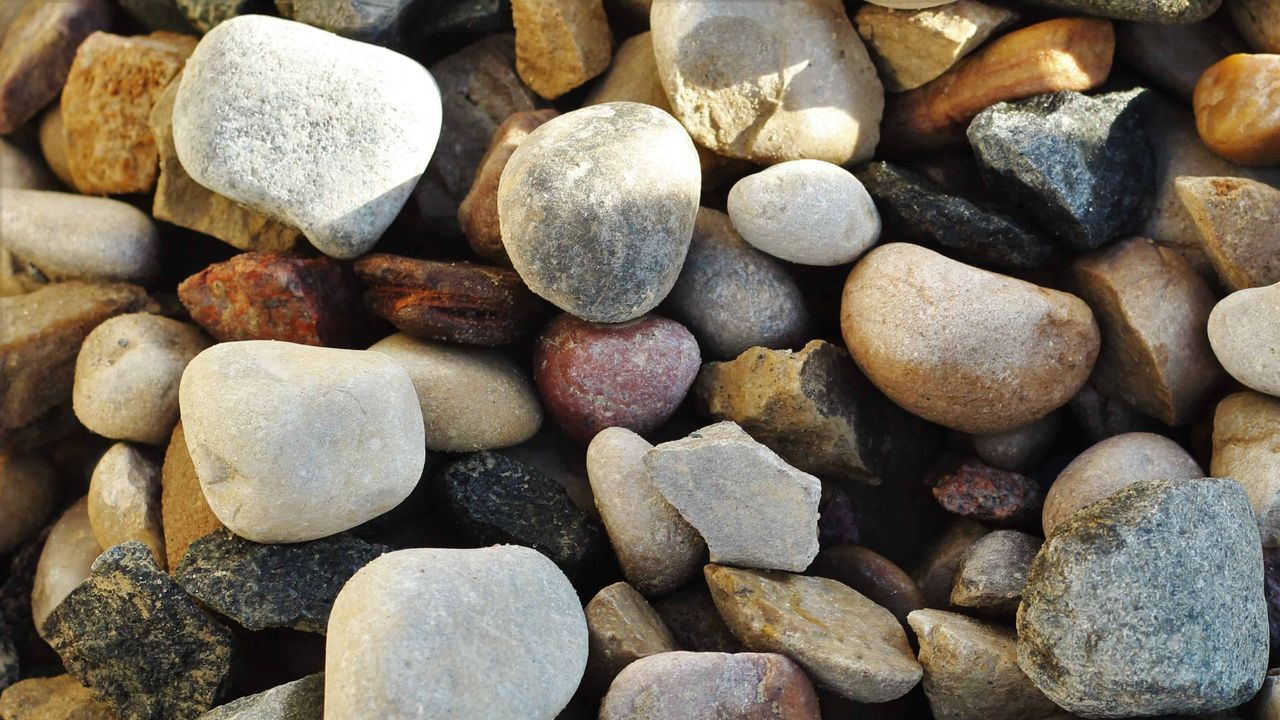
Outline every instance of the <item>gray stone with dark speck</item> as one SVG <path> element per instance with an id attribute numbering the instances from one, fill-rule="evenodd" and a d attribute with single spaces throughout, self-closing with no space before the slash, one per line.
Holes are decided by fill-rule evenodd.
<path id="1" fill-rule="evenodd" d="M 1086 14 L 1123 20 L 1185 24 L 1201 21 L 1213 14 L 1222 5 L 1222 0 L 1022 0 L 1026 3 Z"/>
<path id="2" fill-rule="evenodd" d="M 201 715 L 198 720 L 323 720 L 324 673 L 316 673 L 251 696 L 241 698 Z"/>

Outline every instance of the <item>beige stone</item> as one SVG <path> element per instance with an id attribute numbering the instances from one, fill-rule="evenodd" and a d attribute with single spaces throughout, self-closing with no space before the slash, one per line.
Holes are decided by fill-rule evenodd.
<path id="1" fill-rule="evenodd" d="M 1228 373 L 1236 380 L 1250 389 L 1273 396 L 1280 396 L 1280 284 L 1265 287 L 1251 288 L 1233 293 L 1222 300 L 1213 308 L 1208 321 L 1208 335 L 1214 353 Z"/>
<path id="2" fill-rule="evenodd" d="M 956 572 L 950 600 L 955 607 L 974 609 L 984 613 L 1012 618 L 1020 600 L 1032 562 L 1042 543 L 1040 538 L 1013 530 L 997 530 L 980 539 L 967 549 L 960 559 Z"/>
<path id="3" fill-rule="evenodd" d="M 1012 10 L 984 4 L 975 0 L 958 0 L 952 3 L 917 10 L 901 10 L 870 4 L 863 5 L 854 16 L 854 20 L 875 61 L 887 91 L 900 92 L 916 88 L 940 76 L 966 55 L 974 50 L 996 31 L 1013 22 L 1018 16 Z"/>
<path id="4" fill-rule="evenodd" d="M 133 540 L 139 541 L 149 548 L 162 570 L 165 566 L 166 558 L 161 520 L 161 466 L 128 443 L 116 443 L 102 456 L 92 474 L 88 496 L 88 513 L 94 536 L 100 548 L 108 548 Z"/>
<path id="5" fill-rule="evenodd" d="M 1210 468 L 1210 475 L 1234 479 L 1245 488 L 1257 519 L 1264 548 L 1280 547 L 1280 451 L 1280 400 L 1253 392 L 1241 392 L 1230 395 L 1220 402 L 1214 415 L 1213 450 Z"/>
<path id="6" fill-rule="evenodd" d="M 171 570 L 176 570 L 189 545 L 196 540 L 223 527 L 210 507 L 199 484 L 199 479 L 188 451 L 181 421 L 174 429 L 164 459 L 161 472 L 161 510 L 167 566 Z"/>
<path id="7" fill-rule="evenodd" d="M 926 552 L 922 560 L 912 573 L 912 577 L 920 591 L 926 607 L 944 609 L 950 606 L 950 596 L 953 587 L 955 574 L 964 553 L 975 543 L 992 530 L 976 521 L 961 518 L 955 520 L 943 531 Z"/>
<path id="8" fill-rule="evenodd" d="M 33 677 L 14 684 L 0 693 L 0 716 L 8 720 L 117 720 L 117 716 L 111 707 L 94 699 L 91 691 L 70 675 L 64 674 L 51 677 Z"/>
<path id="9" fill-rule="evenodd" d="M 521 79 L 543 98 L 554 99 L 596 77 L 608 67 L 611 55 L 612 37 L 601 0 L 512 0 L 512 17 L 516 33 L 516 69 Z"/>
<path id="10" fill-rule="evenodd" d="M 1201 249 L 1212 265 L 1223 285 L 1231 291 L 1280 283 L 1280 191 L 1268 185 L 1247 178 L 1229 177 L 1180 177 L 1175 180 L 1177 194 L 1198 235 Z"/>
<path id="11" fill-rule="evenodd" d="M 1280 3 L 1275 0 L 1227 0 L 1226 4 L 1236 28 L 1254 51 L 1261 53 L 1280 53 Z"/>
<path id="12" fill-rule="evenodd" d="M 66 138 L 60 104 L 53 104 L 41 119 L 39 130 L 39 139 L 40 147 L 47 165 L 61 182 L 68 187 L 74 187 L 74 181 L 70 172 Z"/>
<path id="13" fill-rule="evenodd" d="M 586 673 L 586 679 L 602 692 L 623 669 L 638 659 L 659 653 L 676 651 L 680 649 L 659 615 L 640 593 L 625 582 L 618 582 L 601 589 L 585 606 L 589 652 Z"/>
<path id="14" fill-rule="evenodd" d="M 53 526 L 45 543 L 37 565 L 31 598 L 32 616 L 37 631 L 43 638 L 43 625 L 46 618 L 74 588 L 90 576 L 91 566 L 103 550 L 94 537 L 88 513 L 88 497 L 81 499 L 64 512 Z"/>
<path id="15" fill-rule="evenodd" d="M 1230 161 L 1244 165 L 1272 165 L 1280 163 L 1280 114 L 1275 111 L 1280 102 L 1280 55 L 1241 53 L 1229 56 L 1207 69 L 1197 83 L 1193 98 L 1197 130 L 1202 141 L 1216 154 Z"/>
<path id="16" fill-rule="evenodd" d="M 58 485 L 54 469 L 44 457 L 38 454 L 10 449 L 0 454 L 0 556 L 15 550 L 20 544 L 40 530 L 53 510 L 58 494 Z"/>

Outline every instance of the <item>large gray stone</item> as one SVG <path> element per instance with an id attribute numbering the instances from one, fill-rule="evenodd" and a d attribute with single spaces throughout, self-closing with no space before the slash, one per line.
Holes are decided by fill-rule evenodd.
<path id="1" fill-rule="evenodd" d="M 91 279 L 145 283 L 158 271 L 160 238 L 152 221 L 146 214 L 123 202 L 105 198 L 87 197 L 68 193 L 0 188 L 0 246 L 37 268 L 50 279 Z"/>
<path id="2" fill-rule="evenodd" d="M 197 720 L 323 720 L 324 673 L 317 673 L 232 702 L 214 709 L 200 716 Z"/>

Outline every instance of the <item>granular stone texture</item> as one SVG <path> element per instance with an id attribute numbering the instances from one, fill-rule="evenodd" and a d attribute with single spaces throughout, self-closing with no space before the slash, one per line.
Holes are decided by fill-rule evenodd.
<path id="1" fill-rule="evenodd" d="M 197 720 L 323 720 L 324 673 L 316 673 L 257 694 L 242 698 L 216 708 L 200 716 Z"/>
<path id="2" fill-rule="evenodd" d="M 599 720 L 646 720 L 650 718 L 669 720 L 700 720 L 704 718 L 733 718 L 737 720 L 820 720 L 819 702 L 812 685 L 801 669 L 784 655 L 769 653 L 671 652 L 651 656 L 633 663 L 615 680 L 601 706 Z"/>
<path id="3" fill-rule="evenodd" d="M 942 507 L 952 513 L 977 520 L 1010 524 L 1025 523 L 1039 514 L 1043 503 L 1044 494 L 1037 481 L 1025 475 L 1001 470 L 973 461 L 965 461 L 941 471 L 932 478 L 932 494 Z"/>

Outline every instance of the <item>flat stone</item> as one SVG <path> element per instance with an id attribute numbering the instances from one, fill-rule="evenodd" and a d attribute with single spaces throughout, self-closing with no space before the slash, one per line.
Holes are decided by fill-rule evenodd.
<path id="1" fill-rule="evenodd" d="M 124 202 L 103 198 L 85 197 L 69 193 L 5 188 L 0 191 L 0 223 L 4 230 L 2 245 L 19 258 L 36 267 L 49 279 L 79 279 L 147 283 L 159 269 L 160 238 L 155 226 L 145 214 Z"/>
<path id="2" fill-rule="evenodd" d="M 401 42 L 411 12 L 415 10 L 416 0 L 276 0 L 275 5 L 284 17 L 355 40 L 383 45 L 395 45 Z"/>
<path id="3" fill-rule="evenodd" d="M 741 720 L 817 720 L 821 717 L 817 696 L 805 673 L 784 655 L 768 653 L 670 652 L 651 656 L 631 664 L 612 685 L 601 707 L 600 720 L 640 720 L 660 717 L 666 720 L 697 720 L 703 718 L 735 718 Z"/>
<path id="4" fill-rule="evenodd" d="M 1175 182 L 1178 197 L 1195 227 L 1200 243 L 1199 247 L 1212 265 L 1219 280 L 1230 292 L 1280 283 L 1280 254 L 1275 247 L 1274 238 L 1276 224 L 1280 222 L 1280 192 L 1268 185 L 1247 178 L 1229 177 L 1178 177 Z"/>
<path id="5" fill-rule="evenodd" d="M 0 453 L 0 555 L 7 555 L 27 540 L 38 533 L 55 508 L 58 497 L 58 483 L 55 469 L 43 455 L 35 452 L 10 449 Z"/>
<path id="6" fill-rule="evenodd" d="M 841 329 L 852 356 L 871 381 L 895 403 L 922 418 L 968 433 L 1000 432 L 1028 424 L 1067 402 L 1086 381 L 1099 349 L 1099 332 L 1089 307 L 1075 296 L 959 263 L 919 246 L 893 242 L 876 248 L 855 266 L 845 285 L 841 309 Z"/>
<path id="7" fill-rule="evenodd" d="M 108 438 L 157 445 L 166 444 L 179 417 L 178 388 L 183 371 L 192 358 L 210 345 L 209 339 L 194 326 L 161 316 L 144 313 L 132 313 L 114 317 L 97 326 L 86 338 L 78 354 L 72 398 L 76 416 L 90 431 Z"/>
<path id="8" fill-rule="evenodd" d="M 61 96 L 61 114 L 67 145 L 68 168 L 76 188 L 83 194 L 145 193 L 154 189 L 158 173 L 158 153 L 149 118 L 157 98 L 179 71 L 197 43 L 195 37 L 162 32 L 147 36 L 127 37 L 95 31 L 78 48 Z"/>
<path id="9" fill-rule="evenodd" d="M 238 16 L 255 12 L 267 12 L 271 6 L 270 0 L 172 0 L 183 11 L 190 23 L 202 33 L 206 33 L 221 23 Z"/>
<path id="10" fill-rule="evenodd" d="M 414 549 L 385 554 L 358 572 L 341 591 L 330 618 L 326 656 L 325 713 L 327 720 L 362 720 L 373 717 L 460 718 L 552 718 L 571 700 L 588 658 L 588 629 L 574 588 L 550 560 L 529 548 L 503 546 L 480 549 Z"/>
<path id="11" fill-rule="evenodd" d="M 706 358 L 731 359 L 752 347 L 777 348 L 800 347 L 810 335 L 811 318 L 796 280 L 781 262 L 747 244 L 736 231 L 725 213 L 703 207 L 698 209 L 691 244 L 677 280 L 663 306 L 694 332 Z"/>
<path id="12" fill-rule="evenodd" d="M 290 544 L 259 544 L 237 537 L 224 528 L 191 542 L 174 573 L 174 579 L 185 591 L 205 605 L 251 630 L 284 627 L 324 634 L 333 603 L 344 584 L 361 568 L 391 548 L 368 543 L 345 533 L 309 542 Z"/>
<path id="13" fill-rule="evenodd" d="M 706 544 L 698 533 L 661 494 L 644 464 L 644 457 L 653 446 L 629 429 L 615 427 L 602 430 L 592 439 L 587 449 L 586 465 L 594 501 L 615 554 L 627 580 L 645 595 L 662 595 L 681 587 L 699 570 L 707 555 Z"/>
<path id="14" fill-rule="evenodd" d="M 1017 609 L 1032 562 L 1042 543 L 1040 538 L 1013 530 L 997 530 L 976 541 L 962 556 L 957 570 L 951 595 L 952 605 L 1001 616 L 1013 617 Z"/>
<path id="15" fill-rule="evenodd" d="M 408 496 L 418 482 L 425 464 L 425 440 L 421 410 L 410 378 L 400 365 L 382 353 L 321 348 L 265 340 L 217 344 L 194 358 L 183 375 L 179 396 L 187 445 L 211 509 L 231 532 L 258 543 L 299 542 L 325 537 L 359 525 L 395 507 Z M 290 512 L 277 512 L 285 502 Z"/>
<path id="16" fill-rule="evenodd" d="M 199 479 L 187 448 L 184 432 L 180 421 L 175 427 L 164 456 L 161 474 L 161 510 L 167 566 L 171 571 L 176 569 L 190 544 L 195 540 L 223 527 L 211 509 L 200 486 Z"/>
<path id="17" fill-rule="evenodd" d="M 901 92 L 918 87 L 938 77 L 979 46 L 996 31 L 1013 22 L 1018 16 L 1014 11 L 972 0 L 958 0 L 938 3 L 934 0 L 920 9 L 900 11 L 905 5 L 898 3 L 875 3 L 862 6 L 853 18 L 862 39 L 866 42 L 888 92 Z"/>
<path id="18" fill-rule="evenodd" d="M 878 605 L 890 611 L 900 623 L 905 623 L 908 615 L 914 611 L 924 607 L 924 599 L 913 579 L 898 566 L 878 553 L 865 547 L 852 545 L 840 545 L 823 549 L 818 555 L 808 572 L 815 575 L 832 579 L 850 587 Z"/>
<path id="19" fill-rule="evenodd" d="M 433 154 L 441 122 L 439 91 L 427 70 L 404 56 L 385 49 L 351 41 L 302 24 L 266 16 L 252 15 L 230 19 L 210 31 L 201 41 L 181 78 L 173 110 L 173 136 L 180 162 L 195 182 L 300 230 L 316 248 L 333 257 L 352 258 L 368 251 L 398 214 Z"/>
<path id="20" fill-rule="evenodd" d="M 659 74 L 675 114 L 697 143 L 723 155 L 765 164 L 804 158 L 816 159 L 842 165 L 863 162 L 873 155 L 879 137 L 878 126 L 883 105 L 883 90 L 869 56 L 840 3 L 832 0 L 806 0 L 785 3 L 659 2 L 649 17 Z M 807 75 L 797 79 L 801 67 Z"/>
<path id="21" fill-rule="evenodd" d="M 782 653 L 793 659 L 819 682 L 844 697 L 860 702 L 875 703 L 897 699 L 913 688 L 923 674 L 909 646 L 903 628 L 892 614 L 856 591 L 834 580 L 777 572 L 737 569 L 711 564 L 704 571 L 717 607 L 734 634 L 754 651 Z"/>
<path id="22" fill-rule="evenodd" d="M 996 206 L 976 203 L 945 191 L 930 179 L 911 170 L 884 162 L 873 162 L 859 171 L 858 176 L 878 206 L 886 229 L 895 237 L 925 245 L 955 256 L 963 261 L 998 269 L 1033 269 L 1043 266 L 1052 259 L 1054 248 L 1051 243 Z"/>
<path id="23" fill-rule="evenodd" d="M 1272 0 L 1235 0 L 1226 4 L 1236 29 L 1254 51 L 1261 53 L 1274 53 L 1280 50 L 1280 36 L 1277 32 L 1275 23 L 1280 17 L 1280 7 Z"/>
<path id="24" fill-rule="evenodd" d="M 39 138 L 40 148 L 48 167 L 65 187 L 74 187 L 74 181 L 70 172 L 66 136 L 62 121 L 61 104 L 55 104 L 48 109 L 41 118 L 39 129 Z M 36 187 L 31 189 L 60 189 L 60 185 L 47 188 Z"/>
<path id="25" fill-rule="evenodd" d="M 803 571 L 818 552 L 817 529 L 820 480 L 785 463 L 777 454 L 754 440 L 734 422 L 721 422 L 696 431 L 683 439 L 661 444 L 646 453 L 644 463 L 655 486 L 707 543 L 712 562 L 770 569 Z"/>
<path id="26" fill-rule="evenodd" d="M 1044 497 L 1044 493 L 1035 479 L 1018 473 L 999 470 L 973 460 L 966 460 L 943 467 L 928 480 L 932 487 L 932 495 L 945 510 L 954 514 L 982 521 L 1009 524 L 1025 524 L 1040 513 Z"/>
<path id="27" fill-rule="evenodd" d="M 1268 637 L 1261 548 L 1245 491 L 1233 480 L 1209 478 L 1194 480 L 1161 480 L 1132 485 L 1082 510 L 1056 528 L 1033 563 L 1017 619 L 1019 666 L 1048 697 L 1067 711 L 1091 717 L 1202 713 L 1233 707 L 1256 694 L 1267 668 Z M 1185 632 L 1191 622 L 1198 630 Z"/>
<path id="28" fill-rule="evenodd" d="M 1217 303 L 1208 318 L 1208 337 L 1213 351 L 1219 362 L 1233 378 L 1249 388 L 1273 396 L 1280 396 L 1280 328 L 1275 321 L 1277 304 L 1280 300 L 1280 284 L 1236 291 Z"/>
<path id="29" fill-rule="evenodd" d="M 197 720 L 322 720 L 324 699 L 324 673 L 316 673 L 253 695 L 241 698 L 216 708 L 200 716 Z"/>
<path id="30" fill-rule="evenodd" d="M 912 577 L 920 591 L 926 607 L 944 609 L 950 607 L 950 596 L 954 583 L 954 578 L 961 559 L 966 551 L 975 543 L 992 530 L 976 521 L 960 518 L 952 521 L 935 540 L 913 572 Z"/>
<path id="31" fill-rule="evenodd" d="M 12 685 L 0 695 L 0 715 L 9 720 L 117 720 L 117 716 L 111 707 L 94 699 L 91 691 L 70 675 L 64 674 L 58 676 L 30 678 Z"/>
<path id="32" fill-rule="evenodd" d="M 1063 413 L 1055 411 L 1027 425 L 1003 432 L 974 435 L 972 439 L 975 453 L 987 464 L 1001 470 L 1023 472 L 1040 461 L 1049 453 L 1057 439 Z"/>
<path id="33" fill-rule="evenodd" d="M 1157 22 L 1128 22 L 1117 25 L 1118 42 L 1116 49 L 1121 57 L 1144 76 L 1183 102 L 1189 104 L 1199 77 L 1212 65 L 1231 54 L 1245 51 L 1245 47 L 1236 34 L 1216 23 L 1169 24 Z M 1243 4 L 1236 0 L 1227 5 L 1233 9 Z"/>
<path id="34" fill-rule="evenodd" d="M 7 135 L 18 129 L 58 96 L 64 85 L 78 46 L 93 32 L 106 29 L 111 19 L 111 8 L 107 0 L 75 0 L 68 2 L 33 2 L 8 4 L 18 14 L 10 19 L 0 44 L 0 134 Z"/>
<path id="35" fill-rule="evenodd" d="M 671 632 L 678 645 L 685 650 L 700 652 L 737 653 L 744 650 L 742 644 L 731 632 L 717 610 L 709 590 L 704 582 L 691 582 L 675 592 L 657 599 L 652 602 L 654 608 Z"/>
<path id="36" fill-rule="evenodd" d="M 1221 6 L 1221 0 L 1025 0 L 1029 3 L 1066 11 L 1130 21 L 1187 24 L 1202 21 Z"/>
<path id="37" fill-rule="evenodd" d="M 696 153 L 687 133 L 667 113 L 640 103 L 620 102 L 586 107 L 555 118 L 533 131 L 512 155 L 503 171 L 498 200 L 503 243 L 514 266 L 531 290 L 567 312 L 593 322 L 621 322 L 636 318 L 657 306 L 674 285 L 689 244 L 700 192 L 700 172 Z M 562 259 L 571 252 L 576 261 L 567 265 Z M 564 172 L 566 167 L 579 167 L 580 171 Z"/>
<path id="38" fill-rule="evenodd" d="M 521 79 L 543 98 L 553 99 L 585 83 L 605 70 L 611 58 L 611 33 L 601 0 L 512 0 L 512 14 L 515 30 L 516 68 Z"/>
<path id="39" fill-rule="evenodd" d="M 1041 229 L 1072 250 L 1094 249 L 1137 225 L 1154 186 L 1154 164 L 1141 117 L 1150 105 L 1150 92 L 1140 89 L 1094 96 L 1064 91 L 1011 103 L 998 103 L 977 114 L 966 133 L 986 182 L 993 192 L 1032 218 Z"/>
<path id="40" fill-rule="evenodd" d="M 99 546 L 108 548 L 130 541 L 138 541 L 148 548 L 163 571 L 165 567 L 166 556 L 161 525 L 160 490 L 160 466 L 129 443 L 116 443 L 109 448 L 94 468 L 88 491 L 88 513 L 94 536 Z"/>
<path id="41" fill-rule="evenodd" d="M 9 188 L 29 190 L 55 190 L 59 185 L 47 166 L 36 154 L 0 138 L 0 188 Z M 6 236 L 9 234 L 6 221 Z"/>
<path id="42" fill-rule="evenodd" d="M 1060 714 L 1061 710 L 1040 691 L 1017 665 L 1017 637 L 1011 629 L 942 610 L 924 609 L 912 613 L 908 620 L 920 644 L 919 660 L 924 670 L 922 687 L 935 716 L 957 720 L 1040 720 Z"/>
<path id="43" fill-rule="evenodd" d="M 584 610 L 589 634 L 589 652 L 586 676 L 591 684 L 603 692 L 620 672 L 636 660 L 659 653 L 672 652 L 680 649 L 660 617 L 639 592 L 625 582 L 618 582 L 602 588 L 587 604 Z"/>
<path id="44" fill-rule="evenodd" d="M 1205 145 L 1218 156 L 1243 165 L 1273 165 L 1280 161 L 1280 124 L 1274 116 L 1274 94 L 1268 90 L 1280 75 L 1280 58 L 1270 54 L 1242 54 L 1227 57 L 1207 69 L 1197 83 L 1193 98 L 1193 103 L 1198 133 Z"/>
<path id="45" fill-rule="evenodd" d="M 131 541 L 108 549 L 93 565 L 93 575 L 69 594 L 45 622 L 45 635 L 70 673 L 126 718 L 145 719 L 194 718 L 214 705 L 229 684 L 233 670 L 234 640 L 229 630 L 212 619 L 155 564 L 150 552 L 143 544 Z"/>
<path id="46" fill-rule="evenodd" d="M 1203 477 L 1204 473 L 1191 455 L 1175 442 L 1161 435 L 1143 432 L 1135 432 L 1115 435 L 1095 444 L 1076 457 L 1057 477 L 1047 493 L 1042 516 L 1044 533 L 1047 537 L 1060 524 L 1080 509 L 1106 497 L 1131 484 L 1155 480 L 1192 479 Z"/>
<path id="47" fill-rule="evenodd" d="M 82 498 L 65 511 L 54 524 L 40 554 L 31 595 L 31 610 L 35 628 L 42 638 L 48 639 L 44 628 L 46 619 L 74 589 L 90 576 L 91 567 L 102 551 L 94 537 L 88 514 L 87 498 Z"/>
<path id="48" fill-rule="evenodd" d="M 1248 391 L 1230 395 L 1219 403 L 1214 416 L 1210 472 L 1217 476 L 1230 477 L 1244 487 L 1254 511 L 1264 547 L 1280 547 L 1280 455 L 1276 454 L 1277 440 L 1280 436 L 1280 400 Z"/>

